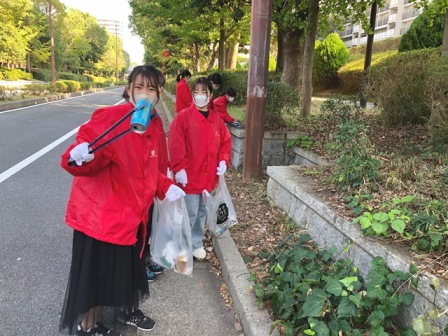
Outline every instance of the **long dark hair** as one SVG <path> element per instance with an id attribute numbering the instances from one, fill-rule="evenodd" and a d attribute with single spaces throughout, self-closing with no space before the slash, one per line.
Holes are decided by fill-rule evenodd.
<path id="1" fill-rule="evenodd" d="M 141 65 L 134 68 L 129 76 L 127 86 L 128 90 L 125 89 L 122 96 L 126 101 L 130 101 L 130 97 L 128 91 L 131 91 L 132 95 L 132 85 L 137 78 L 141 77 L 145 80 L 147 84 L 156 88 L 157 95 L 158 101 L 160 98 L 160 93 L 159 89 L 165 84 L 165 78 L 163 74 L 157 69 L 151 65 Z"/>
<path id="2" fill-rule="evenodd" d="M 179 74 L 177 75 L 176 80 L 178 82 L 183 78 L 187 77 L 191 77 L 191 72 L 188 70 L 184 70 Z"/>

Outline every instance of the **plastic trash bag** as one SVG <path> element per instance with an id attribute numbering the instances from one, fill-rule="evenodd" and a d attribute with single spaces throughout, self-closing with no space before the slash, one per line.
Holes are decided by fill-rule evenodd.
<path id="1" fill-rule="evenodd" d="M 175 201 L 171 202 L 166 199 L 162 200 L 155 198 L 153 216 L 152 232 L 150 239 L 150 249 L 152 260 L 161 265 L 178 273 L 191 275 L 193 270 L 193 261 L 192 248 L 191 231 L 188 214 L 184 198 L 182 197 Z"/>
<path id="2" fill-rule="evenodd" d="M 219 176 L 219 182 L 215 193 L 211 195 L 205 189 L 202 194 L 206 209 L 207 216 L 206 220 L 212 235 L 216 237 L 219 236 L 229 228 L 238 223 L 234 206 L 223 175 Z"/>

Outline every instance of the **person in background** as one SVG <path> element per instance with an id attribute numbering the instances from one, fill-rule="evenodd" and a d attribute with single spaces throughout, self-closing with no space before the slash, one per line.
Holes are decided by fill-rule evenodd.
<path id="1" fill-rule="evenodd" d="M 241 127 L 240 123 L 230 116 L 229 112 L 227 110 L 227 105 L 234 100 L 237 94 L 235 90 L 232 88 L 227 88 L 226 93 L 215 99 L 213 103 L 213 108 L 216 113 L 221 117 L 226 124 L 229 124 L 235 127 Z"/>
<path id="2" fill-rule="evenodd" d="M 192 97 L 190 89 L 187 82 L 191 77 L 191 73 L 187 70 L 183 70 L 176 78 L 177 83 L 176 92 L 175 108 L 176 114 L 182 110 L 191 106 L 192 102 Z"/>
<path id="3" fill-rule="evenodd" d="M 168 146 L 171 166 L 177 184 L 182 187 L 186 194 L 185 199 L 188 212 L 192 235 L 193 256 L 199 260 L 206 259 L 206 252 L 203 246 L 206 212 L 202 194 L 204 190 L 211 192 L 216 186 L 218 182 L 218 176 L 225 173 L 230 161 L 231 151 L 231 136 L 220 116 L 208 107 L 212 89 L 212 83 L 205 77 L 199 77 L 192 86 L 193 102 L 192 106 L 179 112 L 174 118 L 170 126 L 170 131 L 168 139 Z"/>
<path id="4" fill-rule="evenodd" d="M 210 105 L 213 109 L 213 102 L 216 97 L 220 96 L 220 87 L 221 87 L 223 83 L 222 76 L 218 73 L 214 73 L 210 75 L 209 74 L 208 79 L 212 85 L 212 93 L 210 97 Z"/>
<path id="5" fill-rule="evenodd" d="M 77 336 L 116 336 L 121 334 L 105 326 L 103 315 L 110 311 L 112 320 L 117 327 L 118 321 L 127 325 L 133 325 L 142 330 L 153 330 L 155 322 L 137 307 L 149 296 L 149 290 L 143 254 L 149 208 L 155 196 L 173 201 L 186 194 L 160 171 L 159 155 L 167 143 L 161 144 L 162 122 L 153 109 L 152 117 L 147 128 L 143 134 L 130 132 L 92 154 L 89 144 L 132 110 L 137 101 L 146 100 L 155 105 L 159 99 L 159 86 L 157 69 L 149 65 L 141 65 L 134 68 L 129 77 L 123 97 L 128 101 L 124 104 L 100 108 L 93 113 L 90 120 L 80 127 L 74 143 L 62 154 L 61 167 L 74 176 L 66 212 L 66 222 L 73 230 L 72 258 L 69 278 L 60 323 L 60 332 L 67 331 L 70 335 L 75 331 Z M 129 121 L 125 120 L 109 133 L 105 141 L 129 129 Z"/>

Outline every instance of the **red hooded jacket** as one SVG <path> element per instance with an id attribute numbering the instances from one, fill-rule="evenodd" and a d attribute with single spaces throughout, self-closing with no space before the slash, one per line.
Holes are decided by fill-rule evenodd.
<path id="1" fill-rule="evenodd" d="M 226 95 L 224 95 L 217 98 L 213 101 L 213 108 L 216 113 L 222 118 L 224 122 L 233 122 L 236 120 L 235 119 L 231 117 L 227 110 L 227 106 L 229 102 L 227 99 Z"/>
<path id="2" fill-rule="evenodd" d="M 224 160 L 229 167 L 232 146 L 231 143 L 231 136 L 226 126 L 222 120 L 213 110 L 209 109 L 209 114 L 207 119 L 198 110 L 194 104 L 176 115 L 171 124 L 168 140 L 168 145 L 171 167 L 174 174 L 182 169 L 186 170 L 188 182 L 186 186 L 178 185 L 188 194 L 200 194 L 205 189 L 210 192 L 216 187 L 218 180 L 216 173 L 219 162 Z"/>
<path id="3" fill-rule="evenodd" d="M 176 113 L 177 113 L 186 108 L 190 107 L 193 101 L 191 92 L 189 87 L 188 84 L 185 79 L 181 79 L 178 83 L 177 85 L 176 92 L 176 98 L 175 107 Z"/>
<path id="4" fill-rule="evenodd" d="M 64 169 L 74 176 L 73 182 L 66 213 L 66 222 L 70 227 L 98 240 L 119 245 L 132 245 L 136 243 L 139 224 L 143 223 L 143 234 L 146 238 L 146 225 L 148 218 L 148 210 L 156 194 L 162 200 L 172 181 L 159 171 L 167 164 L 166 149 L 165 136 L 161 119 L 157 116 L 151 120 L 147 130 L 144 134 L 130 132 L 94 153 L 95 157 L 91 162 L 85 162 L 80 166 L 68 166 L 70 150 L 78 144 L 85 142 L 90 143 L 117 121 L 134 108 L 130 103 L 126 104 L 98 109 L 93 114 L 90 121 L 80 127 L 75 143 L 70 146 L 62 156 L 61 165 Z M 98 143 L 99 145 L 130 127 L 130 117 L 122 123 Z"/>

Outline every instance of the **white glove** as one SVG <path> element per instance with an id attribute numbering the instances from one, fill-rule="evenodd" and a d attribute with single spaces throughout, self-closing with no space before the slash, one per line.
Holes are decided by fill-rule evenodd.
<path id="1" fill-rule="evenodd" d="M 173 185 L 170 186 L 165 195 L 168 200 L 168 201 L 172 202 L 176 200 L 177 200 L 183 196 L 187 195 L 186 194 L 182 189 L 177 186 L 173 184 Z"/>
<path id="2" fill-rule="evenodd" d="M 74 161 L 75 161 L 78 166 L 82 166 L 82 162 L 89 162 L 93 160 L 94 158 L 94 153 L 90 154 L 89 151 L 89 145 L 86 141 L 74 147 L 70 152 L 70 158 Z"/>
<path id="3" fill-rule="evenodd" d="M 186 186 L 188 182 L 187 175 L 185 169 L 182 169 L 176 173 L 175 176 L 175 181 L 178 183 L 182 184 L 183 188 L 184 187 Z"/>
<path id="4" fill-rule="evenodd" d="M 223 175 L 226 172 L 227 168 L 226 164 L 224 160 L 223 160 L 219 162 L 219 164 L 217 168 L 217 173 L 215 174 L 219 175 Z"/>

